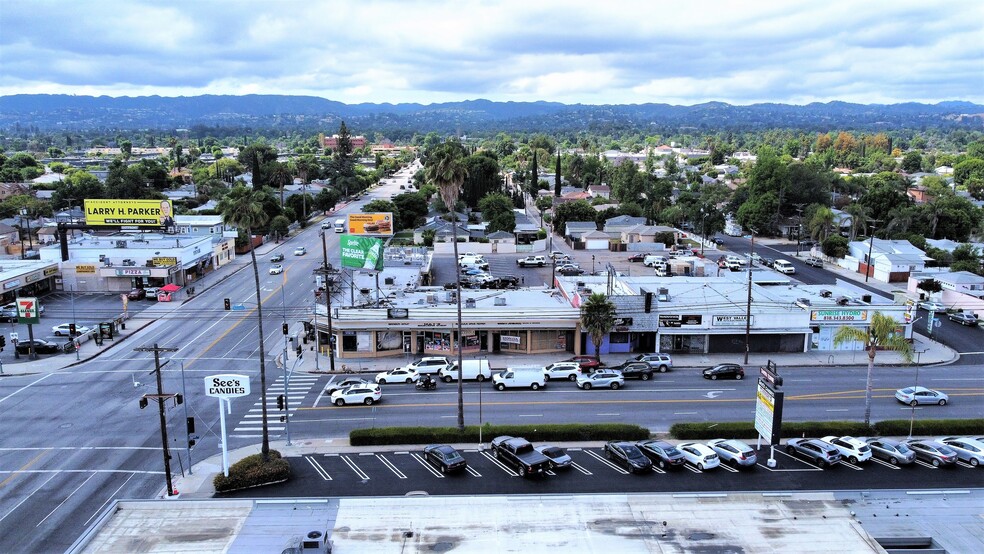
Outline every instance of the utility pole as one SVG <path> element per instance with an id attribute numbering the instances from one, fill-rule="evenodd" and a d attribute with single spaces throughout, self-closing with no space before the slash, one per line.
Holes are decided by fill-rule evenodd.
<path id="1" fill-rule="evenodd" d="M 323 230 L 321 234 L 323 250 L 323 270 L 327 316 L 327 326 L 329 337 L 329 343 L 328 341 L 330 372 L 335 373 L 335 348 L 336 340 L 333 333 L 331 306 L 332 286 L 338 278 L 337 272 L 328 262 L 327 258 L 326 235 Z M 352 286 L 354 287 L 354 281 Z"/>
<path id="2" fill-rule="evenodd" d="M 167 497 L 174 496 L 175 492 L 171 478 L 170 459 L 164 404 L 168 399 L 175 399 L 176 405 L 184 402 L 181 394 L 163 393 L 160 356 L 160 352 L 176 352 L 178 348 L 171 348 L 159 347 L 156 342 L 152 347 L 145 347 L 135 348 L 134 351 L 154 353 L 155 368 L 153 372 L 156 376 L 157 394 L 150 395 L 146 394 L 141 397 L 139 404 L 141 409 L 145 408 L 151 399 L 155 400 L 158 405 L 163 448 L 163 453 L 167 490 Z"/>
<path id="3" fill-rule="evenodd" d="M 750 338 L 751 314 L 752 292 L 752 259 L 751 257 L 754 252 L 754 237 L 757 231 L 750 228 L 751 236 L 751 246 L 749 255 L 748 274 L 748 285 L 746 309 L 745 349 L 744 360 L 745 365 L 749 364 Z"/>
<path id="4" fill-rule="evenodd" d="M 866 262 L 865 279 L 866 284 L 872 271 L 872 261 L 871 259 L 873 247 L 873 243 L 875 239 L 875 231 L 874 224 L 881 223 L 881 220 L 873 218 L 868 218 L 868 222 L 872 225 L 872 230 L 869 237 L 869 250 Z"/>
<path id="5" fill-rule="evenodd" d="M 796 238 L 797 244 L 796 257 L 798 258 L 800 254 L 800 250 L 802 230 L 802 215 L 805 204 L 801 203 L 793 204 L 797 212 L 798 218 L 797 234 Z"/>

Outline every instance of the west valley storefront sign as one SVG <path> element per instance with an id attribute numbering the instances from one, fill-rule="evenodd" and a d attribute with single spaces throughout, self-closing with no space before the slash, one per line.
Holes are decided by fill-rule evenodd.
<path id="1" fill-rule="evenodd" d="M 745 326 L 748 319 L 748 317 L 744 315 L 714 315 L 712 321 L 712 326 Z M 750 324 L 754 325 L 754 316 L 751 316 L 751 320 Z"/>

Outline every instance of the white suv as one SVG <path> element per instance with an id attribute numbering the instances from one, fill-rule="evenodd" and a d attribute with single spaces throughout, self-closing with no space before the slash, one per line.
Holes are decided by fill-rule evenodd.
<path id="1" fill-rule="evenodd" d="M 831 444 L 839 450 L 843 457 L 853 464 L 870 460 L 872 456 L 872 452 L 868 444 L 865 442 L 850 436 L 837 437 L 835 436 L 822 437 L 822 440 Z"/>
<path id="2" fill-rule="evenodd" d="M 547 381 L 555 379 L 566 379 L 574 382 L 581 373 L 580 363 L 571 361 L 562 361 L 553 363 L 543 367 L 544 380 Z"/>
<path id="3" fill-rule="evenodd" d="M 413 370 L 420 374 L 437 374 L 443 369 L 448 368 L 453 364 L 445 357 L 441 356 L 439 357 L 425 357 L 417 361 L 413 362 L 401 368 L 407 370 Z"/>
<path id="4" fill-rule="evenodd" d="M 581 375 L 577 378 L 576 383 L 579 388 L 583 390 L 589 390 L 593 388 L 600 388 L 607 387 L 616 390 L 625 385 L 623 375 L 619 372 L 606 369 L 599 369 L 593 373 L 586 375 Z"/>
<path id="5" fill-rule="evenodd" d="M 652 369 L 657 370 L 662 373 L 672 369 L 673 365 L 671 356 L 669 354 L 657 353 L 653 353 L 649 354 L 640 354 L 627 360 L 627 361 L 642 362 L 648 363 Z"/>
<path id="6" fill-rule="evenodd" d="M 379 385 L 371 384 L 355 385 L 342 389 L 336 391 L 331 394 L 331 402 L 337 406 L 343 406 L 347 404 L 356 404 L 361 403 L 366 405 L 370 405 L 381 399 L 381 390 Z"/>

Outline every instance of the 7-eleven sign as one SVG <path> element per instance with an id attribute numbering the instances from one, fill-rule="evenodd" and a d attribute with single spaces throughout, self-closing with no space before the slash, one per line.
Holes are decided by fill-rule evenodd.
<path id="1" fill-rule="evenodd" d="M 39 305 L 36 297 L 22 297 L 17 299 L 18 314 L 20 323 L 35 324 L 39 324 Z"/>

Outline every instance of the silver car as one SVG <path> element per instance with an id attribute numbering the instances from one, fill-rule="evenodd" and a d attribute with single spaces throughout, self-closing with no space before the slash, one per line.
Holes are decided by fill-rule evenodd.
<path id="1" fill-rule="evenodd" d="M 591 374 L 578 376 L 576 383 L 580 389 L 587 390 L 594 388 L 602 388 L 607 387 L 616 390 L 624 386 L 624 377 L 620 372 L 604 369 L 600 369 Z"/>
<path id="2" fill-rule="evenodd" d="M 715 451 L 723 463 L 727 463 L 735 467 L 749 467 L 754 468 L 757 462 L 757 456 L 754 450 L 748 445 L 741 441 L 733 439 L 728 440 L 724 439 L 713 439 L 706 444 Z"/>
<path id="3" fill-rule="evenodd" d="M 968 437 L 946 437 L 938 441 L 956 451 L 958 459 L 965 462 L 974 467 L 978 466 L 984 462 L 984 443 Z"/>
<path id="4" fill-rule="evenodd" d="M 573 462 L 570 456 L 560 447 L 549 445 L 545 445 L 541 446 L 536 446 L 534 449 L 550 459 L 550 464 L 552 469 L 568 469 L 572 466 Z"/>
<path id="5" fill-rule="evenodd" d="M 895 439 L 889 438 L 869 437 L 871 438 L 859 438 L 868 444 L 874 457 L 887 461 L 894 465 L 905 465 L 913 463 L 916 457 L 915 453 L 905 444 Z"/>

